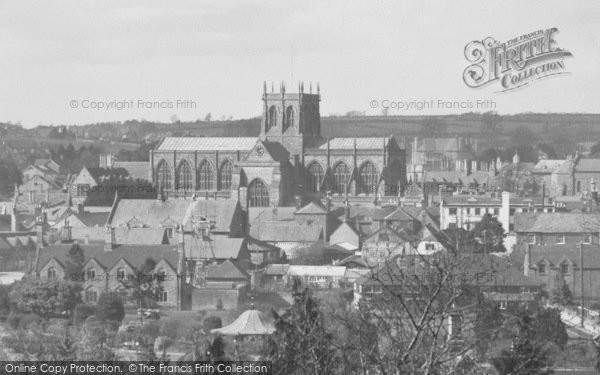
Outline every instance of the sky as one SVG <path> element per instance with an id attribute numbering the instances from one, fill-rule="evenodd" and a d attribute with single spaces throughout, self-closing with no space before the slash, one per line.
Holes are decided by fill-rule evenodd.
<path id="1" fill-rule="evenodd" d="M 260 115 L 263 81 L 278 89 L 281 81 L 287 82 L 287 92 L 296 91 L 299 79 L 304 81 L 305 90 L 319 82 L 322 96 L 321 111 L 322 116 L 360 110 L 371 116 L 380 114 L 385 103 L 433 100 L 436 105 L 429 108 L 389 108 L 388 115 L 454 114 L 493 109 L 500 113 L 539 112 L 597 112 L 600 95 L 600 2 L 595 0 L 569 1 L 431 1 L 343 0 L 175 1 L 171 0 L 115 1 L 59 1 L 0 0 L 0 122 L 22 123 L 26 128 L 44 124 L 81 124 L 132 119 L 194 121 L 211 113 L 213 118 L 247 118 Z M 558 46 L 571 52 L 573 57 L 564 59 L 566 74 L 539 80 L 519 90 L 500 92 L 497 84 L 475 89 L 465 86 L 462 73 L 469 64 L 464 55 L 465 46 L 472 41 L 491 37 L 503 42 L 539 29 L 559 28 L 555 38 Z M 478 101 L 492 101 L 496 107 L 465 109 L 459 104 Z"/>

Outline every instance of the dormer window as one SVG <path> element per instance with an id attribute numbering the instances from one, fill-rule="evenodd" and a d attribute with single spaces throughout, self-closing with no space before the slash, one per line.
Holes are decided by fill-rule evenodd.
<path id="1" fill-rule="evenodd" d="M 174 234 L 173 228 L 168 228 L 166 229 L 167 237 L 169 238 L 173 238 Z"/>
<path id="2" fill-rule="evenodd" d="M 536 244 L 536 235 L 534 234 L 528 234 L 528 244 Z"/>
<path id="3" fill-rule="evenodd" d="M 125 278 L 125 269 L 123 268 L 118 268 L 117 271 L 117 280 L 124 280 Z"/>
<path id="4" fill-rule="evenodd" d="M 585 233 L 583 237 L 583 243 L 588 245 L 592 243 L 592 234 L 590 233 Z"/>
<path id="5" fill-rule="evenodd" d="M 565 244 L 566 242 L 566 237 L 564 233 L 560 234 L 557 234 L 556 243 L 559 244 Z"/>
<path id="6" fill-rule="evenodd" d="M 389 241 L 389 237 L 388 234 L 384 233 L 379 233 L 378 236 L 378 241 L 381 242 L 387 242 Z"/>
<path id="7" fill-rule="evenodd" d="M 55 279 L 56 277 L 56 269 L 53 267 L 49 267 L 47 271 L 47 275 L 48 279 Z"/>
<path id="8" fill-rule="evenodd" d="M 545 263 L 541 263 L 539 264 L 538 265 L 538 273 L 541 275 L 546 275 L 546 265 Z"/>
<path id="9" fill-rule="evenodd" d="M 565 275 L 570 273 L 570 268 L 568 262 L 563 262 L 560 267 L 561 271 L 562 274 Z"/>

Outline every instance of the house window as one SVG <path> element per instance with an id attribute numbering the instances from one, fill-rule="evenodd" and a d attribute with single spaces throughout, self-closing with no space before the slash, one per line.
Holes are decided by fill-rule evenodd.
<path id="1" fill-rule="evenodd" d="M 384 233 L 379 233 L 378 236 L 378 241 L 381 242 L 385 242 L 389 241 L 389 237 L 388 234 Z"/>
<path id="2" fill-rule="evenodd" d="M 52 279 L 56 278 L 56 269 L 53 267 L 49 267 L 47 271 L 47 275 L 48 279 Z"/>
<path id="3" fill-rule="evenodd" d="M 124 280 L 125 278 L 125 269 L 123 268 L 118 268 L 117 271 L 117 280 Z"/>
<path id="4" fill-rule="evenodd" d="M 499 214 L 499 210 L 500 209 L 497 208 L 493 209 L 493 214 L 496 216 L 500 215 Z"/>
<path id="5" fill-rule="evenodd" d="M 566 262 L 565 262 L 561 264 L 561 273 L 564 274 L 569 274 L 569 264 Z"/>
<path id="6" fill-rule="evenodd" d="M 87 278 L 88 280 L 92 280 L 95 279 L 96 275 L 96 272 L 94 268 L 91 268 L 87 270 Z"/>
<path id="7" fill-rule="evenodd" d="M 592 237 L 591 233 L 585 233 L 583 237 L 583 243 L 586 244 L 591 244 L 592 242 Z"/>
<path id="8" fill-rule="evenodd" d="M 528 234 L 528 244 L 536 244 L 536 235 L 534 234 Z"/>
<path id="9" fill-rule="evenodd" d="M 565 244 L 566 240 L 566 238 L 565 234 L 557 234 L 556 244 Z"/>
<path id="10" fill-rule="evenodd" d="M 157 273 L 157 281 L 162 282 L 166 280 L 166 272 L 162 269 L 160 269 Z"/>
<path id="11" fill-rule="evenodd" d="M 168 238 L 173 238 L 174 234 L 173 228 L 166 228 L 166 233 Z"/>
<path id="12" fill-rule="evenodd" d="M 481 211 L 481 209 L 479 208 L 475 208 L 475 215 L 480 215 Z"/>
<path id="13" fill-rule="evenodd" d="M 502 310 L 506 310 L 507 308 L 507 302 L 506 300 L 502 300 L 501 302 L 500 300 L 500 304 L 499 308 Z"/>
<path id="14" fill-rule="evenodd" d="M 540 263 L 538 266 L 538 273 L 541 275 L 546 275 L 546 264 L 544 263 Z"/>
<path id="15" fill-rule="evenodd" d="M 431 251 L 435 250 L 435 244 L 431 243 L 427 243 L 425 246 L 425 248 L 427 251 Z"/>
<path id="16" fill-rule="evenodd" d="M 85 301 L 88 302 L 96 302 L 97 300 L 97 291 L 94 289 L 87 289 L 85 293 Z"/>
<path id="17" fill-rule="evenodd" d="M 167 302 L 168 300 L 168 293 L 165 291 L 160 291 L 157 295 L 157 301 L 160 302 Z"/>
<path id="18" fill-rule="evenodd" d="M 457 208 L 450 208 L 449 211 L 449 215 L 455 216 L 457 213 Z"/>
<path id="19" fill-rule="evenodd" d="M 466 214 L 469 215 L 471 214 L 471 209 L 470 208 L 466 208 Z"/>

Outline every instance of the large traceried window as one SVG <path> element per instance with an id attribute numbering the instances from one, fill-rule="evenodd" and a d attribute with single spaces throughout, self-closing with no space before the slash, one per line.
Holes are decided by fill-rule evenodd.
<path id="1" fill-rule="evenodd" d="M 177 189 L 184 190 L 188 191 L 193 189 L 192 169 L 187 161 L 183 160 L 178 168 L 177 179 Z"/>
<path id="2" fill-rule="evenodd" d="M 202 162 L 198 171 L 198 183 L 197 185 L 199 190 L 213 190 L 214 174 L 213 169 L 211 163 L 206 160 Z"/>
<path id="3" fill-rule="evenodd" d="M 269 130 L 277 125 L 277 110 L 275 106 L 271 106 L 268 111 L 267 126 L 266 131 L 270 131 Z"/>
<path id="4" fill-rule="evenodd" d="M 319 192 L 321 183 L 323 181 L 324 173 L 323 169 L 318 162 L 312 162 L 307 169 L 306 184 L 307 191 L 312 192 Z"/>
<path id="5" fill-rule="evenodd" d="M 249 184 L 247 193 L 248 195 L 248 203 L 249 207 L 268 207 L 270 203 L 269 195 L 269 191 L 267 187 L 261 179 L 255 179 Z"/>
<path id="6" fill-rule="evenodd" d="M 231 188 L 232 176 L 232 165 L 231 161 L 227 160 L 221 165 L 220 172 L 220 183 L 219 190 L 228 190 Z"/>
<path id="7" fill-rule="evenodd" d="M 375 194 L 377 191 L 378 176 L 379 177 L 377 169 L 371 162 L 367 162 L 362 165 L 359 171 L 357 185 L 358 193 L 368 195 Z"/>
<path id="8" fill-rule="evenodd" d="M 335 165 L 332 172 L 333 176 L 333 180 L 332 193 L 337 194 L 345 194 L 350 177 L 350 169 L 345 163 L 341 162 Z"/>
<path id="9" fill-rule="evenodd" d="M 159 162 L 157 169 L 157 186 L 159 191 L 163 189 L 167 190 L 172 188 L 172 176 L 171 169 L 165 160 Z"/>
<path id="10" fill-rule="evenodd" d="M 285 118 L 283 131 L 287 130 L 289 128 L 294 126 L 294 110 L 292 106 L 288 106 L 285 113 Z"/>

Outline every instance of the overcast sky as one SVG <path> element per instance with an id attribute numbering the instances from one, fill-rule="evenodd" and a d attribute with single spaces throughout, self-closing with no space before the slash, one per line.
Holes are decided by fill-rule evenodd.
<path id="1" fill-rule="evenodd" d="M 262 81 L 288 81 L 288 91 L 295 91 L 298 80 L 320 82 L 322 96 L 321 113 L 325 115 L 355 110 L 377 115 L 381 109 L 370 109 L 370 100 L 453 100 L 458 101 L 493 100 L 499 113 L 534 112 L 598 112 L 600 93 L 600 2 L 596 0 L 582 1 L 347 1 L 287 1 L 278 0 L 252 1 L 22 1 L 0 1 L 0 121 L 20 122 L 27 127 L 43 124 L 75 124 L 132 119 L 168 121 L 174 114 L 183 120 L 202 118 L 209 112 L 215 117 L 249 118 L 260 114 Z M 560 31 L 556 36 L 559 47 L 569 50 L 574 56 L 564 61 L 570 74 L 545 79 L 515 92 L 497 93 L 499 86 L 472 89 L 463 84 L 462 73 L 468 64 L 463 54 L 466 43 L 490 36 L 505 41 L 536 30 L 557 27 Z M 175 102 L 179 99 L 196 101 L 196 108 L 138 109 L 137 100 Z M 80 108 L 84 101 L 136 101 L 132 109 L 95 110 Z M 468 112 L 460 109 L 429 111 L 390 111 L 389 114 L 455 113 Z M 73 100 L 77 100 L 77 108 L 70 108 Z"/>

